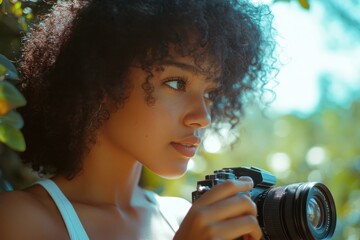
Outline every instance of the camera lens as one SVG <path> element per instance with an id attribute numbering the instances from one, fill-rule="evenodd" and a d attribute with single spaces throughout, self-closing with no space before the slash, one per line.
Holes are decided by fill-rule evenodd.
<path id="1" fill-rule="evenodd" d="M 336 214 L 335 203 L 329 190 L 324 184 L 313 182 L 297 183 L 285 186 L 271 188 L 264 191 L 252 192 L 252 197 L 256 204 L 258 209 L 258 218 L 260 226 L 262 227 L 265 239 L 272 240 L 300 240 L 304 239 L 309 240 L 317 240 L 330 239 L 335 231 L 336 221 Z"/>
<path id="2" fill-rule="evenodd" d="M 319 198 L 317 197 L 312 197 L 309 201 L 307 207 L 307 217 L 313 228 L 318 229 L 325 223 L 323 223 L 324 219 L 324 210 L 321 202 Z"/>

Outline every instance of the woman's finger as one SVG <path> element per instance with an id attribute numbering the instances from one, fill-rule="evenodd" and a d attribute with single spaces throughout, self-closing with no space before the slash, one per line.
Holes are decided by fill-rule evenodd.
<path id="1" fill-rule="evenodd" d="M 206 207 L 206 218 L 209 223 L 217 222 L 223 220 L 232 218 L 246 215 L 250 215 L 257 216 L 257 209 L 256 204 L 252 201 L 250 197 L 246 195 L 236 195 L 221 201 L 220 201 Z"/>
<path id="2" fill-rule="evenodd" d="M 249 177 L 241 177 L 240 179 L 236 180 L 229 180 L 215 186 L 211 189 L 209 190 L 200 197 L 194 204 L 195 205 L 201 205 L 203 206 L 210 205 L 216 202 L 230 197 L 240 192 L 248 192 L 253 188 L 253 184 L 254 184 L 251 178 Z"/>
<path id="3" fill-rule="evenodd" d="M 221 236 L 222 239 L 235 239 L 242 236 L 246 239 L 259 240 L 262 236 L 262 232 L 256 217 L 251 215 L 230 219 L 226 221 L 219 222 L 215 224 L 211 227 L 213 236 Z"/>

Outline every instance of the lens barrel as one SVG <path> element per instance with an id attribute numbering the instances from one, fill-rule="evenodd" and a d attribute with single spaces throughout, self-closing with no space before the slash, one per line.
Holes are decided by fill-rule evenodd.
<path id="1" fill-rule="evenodd" d="M 274 187 L 259 193 L 258 195 L 252 193 L 252 197 L 258 208 L 258 219 L 263 231 L 265 239 L 278 240 L 300 240 L 304 239 L 309 240 L 315 240 L 330 239 L 335 231 L 336 221 L 336 210 L 334 201 L 329 190 L 324 184 L 315 182 L 307 182 L 305 183 L 297 183 L 286 186 Z"/>

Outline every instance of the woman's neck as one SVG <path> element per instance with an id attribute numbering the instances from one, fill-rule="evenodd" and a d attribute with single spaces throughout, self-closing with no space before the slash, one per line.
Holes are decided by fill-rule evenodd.
<path id="1" fill-rule="evenodd" d="M 56 176 L 54 180 L 62 189 L 71 201 L 94 205 L 112 205 L 121 208 L 129 208 L 140 205 L 145 196 L 138 185 L 142 169 L 142 165 L 138 161 L 121 150 L 100 141 L 93 145 L 90 151 L 83 160 L 82 169 L 73 179 L 67 180 L 64 176 L 60 175 Z"/>

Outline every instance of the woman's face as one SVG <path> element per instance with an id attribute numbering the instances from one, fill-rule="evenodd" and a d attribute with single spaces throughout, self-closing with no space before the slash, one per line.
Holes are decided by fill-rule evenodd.
<path id="1" fill-rule="evenodd" d="M 128 79 L 132 84 L 132 91 L 129 97 L 117 111 L 113 112 L 109 120 L 105 122 L 101 130 L 104 139 L 118 154 L 118 161 L 138 161 L 158 175 L 169 178 L 173 178 L 181 176 L 186 172 L 188 161 L 195 153 L 199 145 L 205 129 L 211 122 L 210 116 L 211 98 L 218 85 L 211 79 L 200 73 L 190 58 L 181 57 L 170 59 L 161 63 L 162 69 L 154 72 L 151 82 L 155 89 L 152 95 L 155 99 L 155 104 L 149 105 L 145 100 L 146 94 L 142 87 L 147 75 L 141 68 L 132 67 L 128 75 Z"/>

